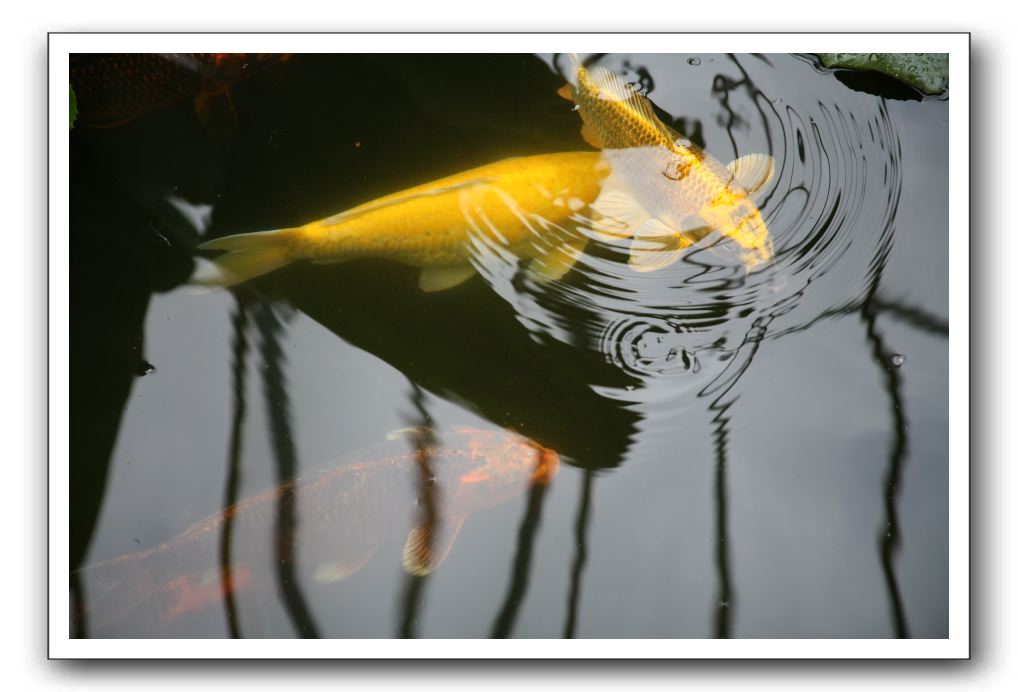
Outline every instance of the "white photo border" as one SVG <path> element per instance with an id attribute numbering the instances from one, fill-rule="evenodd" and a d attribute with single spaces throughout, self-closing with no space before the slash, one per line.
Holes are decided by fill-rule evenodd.
<path id="1" fill-rule="evenodd" d="M 53 33 L 49 35 L 49 355 L 48 638 L 50 659 L 755 659 L 962 659 L 970 657 L 970 384 L 969 380 L 970 222 L 969 200 L 970 36 L 964 33 L 259 33 Z M 793 53 L 806 52 L 903 52 L 948 53 L 950 57 L 949 140 L 949 307 L 952 332 L 949 345 L 949 636 L 944 639 L 731 639 L 456 640 L 344 639 L 340 650 L 329 640 L 135 639 L 131 640 L 71 639 L 68 632 L 69 410 L 69 141 L 67 123 L 68 56 L 72 53 L 107 52 L 449 53 L 674 52 L 679 36 L 683 52 Z"/>

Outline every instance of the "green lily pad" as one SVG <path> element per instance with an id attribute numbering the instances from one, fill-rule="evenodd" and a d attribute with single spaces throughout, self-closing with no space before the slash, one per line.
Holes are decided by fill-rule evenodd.
<path id="1" fill-rule="evenodd" d="M 69 96 L 70 100 L 69 115 L 69 129 L 73 129 L 78 112 L 76 95 L 73 89 L 73 86 L 69 85 Z"/>
<path id="2" fill-rule="evenodd" d="M 865 53 L 861 54 L 847 53 L 817 54 L 823 66 L 829 68 L 844 68 L 860 70 L 873 70 L 900 80 L 929 95 L 943 94 L 946 89 L 949 75 L 948 54 L 940 53 Z"/>

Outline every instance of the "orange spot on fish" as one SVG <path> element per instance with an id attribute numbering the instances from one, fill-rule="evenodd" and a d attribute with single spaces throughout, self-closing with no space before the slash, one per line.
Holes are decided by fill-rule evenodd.
<path id="1" fill-rule="evenodd" d="M 186 613 L 200 610 L 207 604 L 220 601 L 222 597 L 247 585 L 251 579 L 250 568 L 246 565 L 241 565 L 224 575 L 220 575 L 212 583 L 206 584 L 201 583 L 193 584 L 190 576 L 184 575 L 171 580 L 167 585 L 167 590 L 178 592 L 178 600 L 167 616 L 167 620 L 172 620 Z"/>
<path id="2" fill-rule="evenodd" d="M 478 470 L 462 476 L 460 479 L 461 483 L 472 484 L 491 480 L 492 476 L 489 472 Z"/>

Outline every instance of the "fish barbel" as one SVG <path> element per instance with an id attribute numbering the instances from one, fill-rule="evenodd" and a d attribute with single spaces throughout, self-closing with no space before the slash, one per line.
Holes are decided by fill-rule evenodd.
<path id="1" fill-rule="evenodd" d="M 80 569 L 86 602 L 78 617 L 86 616 L 93 635 L 158 634 L 214 604 L 221 604 L 227 594 L 256 593 L 267 588 L 274 559 L 272 532 L 280 499 L 289 495 L 298 514 L 289 559 L 295 559 L 313 583 L 326 584 L 346 579 L 367 563 L 388 540 L 410 529 L 404 544 L 402 561 L 405 572 L 422 577 L 437 568 L 446 558 L 466 518 L 475 511 L 495 506 L 517 495 L 534 483 L 549 484 L 559 470 L 558 454 L 524 437 L 507 431 L 457 427 L 440 433 L 438 445 L 419 449 L 420 430 L 412 428 L 390 434 L 385 456 L 349 463 L 331 464 L 243 501 L 192 525 L 182 534 L 158 546 Z M 220 566 L 222 537 L 228 523 L 231 528 L 231 564 Z M 433 515 L 421 510 L 425 506 L 433 507 Z"/>
<path id="2" fill-rule="evenodd" d="M 560 278 L 572 267 L 586 245 L 587 237 L 574 231 L 588 206 L 597 198 L 608 169 L 598 152 L 577 152 L 548 154 L 506 159 L 373 200 L 333 216 L 293 228 L 229 236 L 205 242 L 198 248 L 229 251 L 196 275 L 192 282 L 215 286 L 231 286 L 303 259 L 318 263 L 336 263 L 364 257 L 383 258 L 422 268 L 419 285 L 425 292 L 449 289 L 469 279 L 476 271 L 472 261 L 485 244 L 508 250 L 522 259 L 532 259 L 527 269 L 532 278 L 542 282 Z"/>
<path id="3" fill-rule="evenodd" d="M 561 96 L 576 103 L 583 122 L 581 133 L 589 144 L 603 150 L 612 175 L 593 209 L 601 219 L 599 230 L 610 236 L 633 237 L 629 263 L 637 271 L 652 271 L 667 266 L 678 259 L 682 251 L 717 231 L 739 245 L 740 260 L 749 271 L 772 258 L 773 250 L 768 230 L 754 200 L 766 189 L 773 175 L 773 157 L 763 154 L 751 154 L 738 158 L 727 166 L 664 124 L 655 113 L 651 102 L 610 70 L 599 66 L 588 71 L 574 55 L 575 84 L 567 83 L 558 91 Z"/>

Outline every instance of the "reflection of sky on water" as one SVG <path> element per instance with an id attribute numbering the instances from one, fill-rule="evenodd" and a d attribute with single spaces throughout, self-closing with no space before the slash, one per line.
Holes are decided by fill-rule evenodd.
<path id="1" fill-rule="evenodd" d="M 857 310 L 762 342 L 745 372 L 725 398 L 727 571 L 733 589 L 730 636 L 891 636 L 887 592 L 877 547 L 885 510 L 883 491 L 892 441 L 890 399 Z M 637 434 L 619 467 L 592 475 L 584 562 L 574 632 L 578 637 L 712 637 L 718 594 L 716 452 L 711 397 L 696 399 L 695 392 L 718 373 L 718 363 L 707 362 L 699 377 L 650 379 L 639 396 Z M 180 289 L 153 297 L 145 321 L 144 356 L 157 370 L 135 381 L 116 444 L 105 502 L 87 563 L 159 544 L 221 507 L 231 416 L 231 296 L 225 292 L 196 295 Z M 886 347 L 906 357 L 900 371 L 909 435 L 896 507 L 901 544 L 892 561 L 911 636 L 944 636 L 947 624 L 946 339 L 882 312 L 875 323 Z M 278 309 L 297 472 L 382 440 L 415 414 L 404 372 L 345 341 L 304 314 Z M 946 197 L 929 191 L 946 189 L 946 126 L 935 126 L 930 111 L 946 112 L 946 103 L 887 102 L 902 139 L 903 185 L 891 252 L 877 294 L 946 319 Z M 524 495 L 470 516 L 444 566 L 428 577 L 414 612 L 416 637 L 489 636 L 514 585 L 512 573 L 529 496 Z M 576 552 L 576 523 L 584 481 L 584 470 L 566 465 L 542 498 L 524 596 L 513 614 L 512 637 L 560 636 L 565 623 Z M 389 543 L 362 570 L 338 585 L 301 584 L 322 636 L 397 636 L 404 615 L 401 540 Z M 251 332 L 238 496 L 250 496 L 277 482 L 257 334 Z M 246 603 L 243 593 L 236 600 L 244 636 L 291 636 L 290 620 L 278 603 Z M 441 428 L 458 423 L 490 425 L 457 403 L 457 391 L 423 393 L 422 406 Z M 659 78 L 652 97 L 673 113 L 718 111 L 708 89 L 690 89 L 702 102 L 695 108 Z M 831 286 L 815 288 L 806 304 L 836 307 L 858 299 Z M 706 122 L 711 151 L 727 161 L 718 123 Z M 648 55 L 651 74 L 665 73 Z"/>

